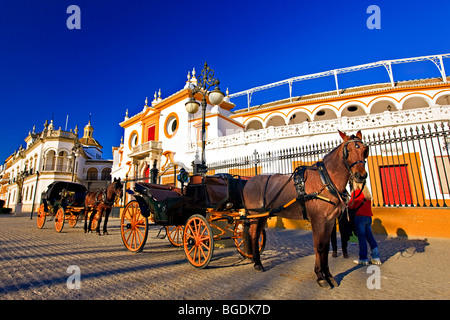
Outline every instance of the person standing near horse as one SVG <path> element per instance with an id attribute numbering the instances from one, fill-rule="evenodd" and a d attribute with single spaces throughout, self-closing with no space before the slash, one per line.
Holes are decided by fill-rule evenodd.
<path id="1" fill-rule="evenodd" d="M 379 256 L 378 246 L 372 232 L 372 216 L 371 203 L 372 197 L 368 188 L 365 184 L 363 188 L 356 188 L 352 193 L 348 208 L 350 209 L 357 209 L 355 214 L 354 225 L 359 244 L 359 259 L 353 261 L 356 264 L 369 265 L 367 242 L 369 243 L 371 250 L 371 258 L 370 263 L 380 265 L 381 263 Z"/>
<path id="2" fill-rule="evenodd" d="M 332 253 L 332 257 L 338 257 L 337 246 L 337 224 L 339 225 L 339 229 L 341 237 L 341 247 L 344 259 L 349 257 L 347 249 L 348 245 L 348 242 L 350 238 L 350 228 L 346 210 L 344 210 L 338 218 L 333 228 L 331 235 L 331 243 L 333 252 Z"/>

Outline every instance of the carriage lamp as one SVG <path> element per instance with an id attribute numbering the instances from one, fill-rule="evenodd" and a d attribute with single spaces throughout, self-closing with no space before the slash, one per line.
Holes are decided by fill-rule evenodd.
<path id="1" fill-rule="evenodd" d="M 211 104 L 215 105 L 219 105 L 223 102 L 225 95 L 221 92 L 219 87 L 220 81 L 214 77 L 214 70 L 209 67 L 205 61 L 204 66 L 196 85 L 191 88 L 191 96 L 189 100 L 185 105 L 187 112 L 193 114 L 199 110 L 200 103 L 195 100 L 195 93 L 201 93 L 203 97 L 201 104 L 202 108 L 202 151 L 201 162 L 200 164 L 193 162 L 193 166 L 194 174 L 198 173 L 201 174 L 206 174 L 207 170 L 205 155 L 205 122 L 207 102 L 206 97 L 208 96 Z M 214 90 L 210 91 L 208 90 L 214 85 Z"/>

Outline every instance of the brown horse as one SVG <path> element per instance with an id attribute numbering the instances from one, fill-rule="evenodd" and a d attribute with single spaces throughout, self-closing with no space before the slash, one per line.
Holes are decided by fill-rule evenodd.
<path id="1" fill-rule="evenodd" d="M 106 189 L 94 192 L 87 193 L 85 200 L 85 220 L 84 229 L 85 233 L 91 230 L 91 227 L 94 216 L 98 213 L 99 218 L 98 223 L 96 229 L 96 233 L 100 236 L 100 226 L 103 214 L 104 213 L 105 218 L 103 228 L 103 234 L 106 235 L 108 234 L 107 229 L 107 224 L 110 212 L 117 198 L 119 198 L 122 194 L 123 186 L 120 179 L 115 179 Z M 90 213 L 91 218 L 88 225 L 87 221 L 89 216 Z"/>
<path id="2" fill-rule="evenodd" d="M 359 183 L 363 183 L 367 177 L 365 163 L 369 150 L 362 142 L 362 136 L 360 131 L 350 137 L 339 131 L 343 142 L 324 157 L 323 161 L 303 169 L 297 168 L 295 172 L 301 172 L 302 181 L 298 179 L 299 175 L 292 174 L 291 176 L 277 174 L 271 175 L 258 175 L 250 179 L 245 186 L 243 192 L 244 204 L 250 219 L 246 234 L 248 242 L 247 251 L 252 257 L 255 269 L 259 271 L 264 271 L 260 258 L 258 247 L 258 241 L 260 234 L 269 216 L 260 213 L 270 211 L 274 215 L 291 219 L 302 219 L 307 218 L 311 221 L 315 254 L 315 270 L 318 284 L 322 287 L 333 287 L 338 285 L 329 271 L 328 258 L 330 236 L 336 219 L 345 208 L 347 203 L 347 196 L 346 187 L 350 178 Z M 252 219 L 251 215 L 261 216 Z"/>

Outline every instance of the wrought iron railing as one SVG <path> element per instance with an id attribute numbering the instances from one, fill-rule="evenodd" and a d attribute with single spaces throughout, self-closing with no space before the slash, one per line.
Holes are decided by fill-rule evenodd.
<path id="1" fill-rule="evenodd" d="M 401 207 L 405 206 L 428 207 L 450 207 L 450 164 L 449 160 L 450 136 L 450 121 L 423 125 L 370 134 L 363 137 L 364 143 L 370 147 L 370 155 L 367 162 L 367 170 L 369 174 L 368 184 L 371 188 L 373 196 L 373 206 L 384 206 Z M 227 173 L 245 176 L 250 176 L 263 173 L 273 173 L 290 174 L 298 165 L 309 165 L 320 160 L 329 152 L 341 143 L 341 141 L 328 141 L 310 145 L 306 145 L 274 151 L 260 152 L 256 150 L 252 154 L 212 163 L 208 163 L 209 174 L 220 173 Z"/>

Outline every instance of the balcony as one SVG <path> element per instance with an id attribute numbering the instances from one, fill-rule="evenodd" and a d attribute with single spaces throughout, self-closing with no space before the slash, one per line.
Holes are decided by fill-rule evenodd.
<path id="1" fill-rule="evenodd" d="M 151 158 L 156 158 L 160 156 L 162 152 L 162 142 L 160 141 L 148 141 L 144 143 L 136 146 L 132 148 L 131 153 L 129 156 L 130 158 L 139 159 L 143 159 L 148 157 Z"/>
<path id="2" fill-rule="evenodd" d="M 211 149 L 224 148 L 272 140 L 337 132 L 338 129 L 342 131 L 353 131 L 376 128 L 387 128 L 402 125 L 416 125 L 430 122 L 441 121 L 448 121 L 450 118 L 450 105 L 438 105 L 430 107 L 379 113 L 352 117 L 343 117 L 330 120 L 307 122 L 296 124 L 264 128 L 259 130 L 253 130 L 206 140 L 206 149 Z M 197 148 L 196 142 L 189 144 L 189 152 L 194 152 Z"/>
<path id="3" fill-rule="evenodd" d="M 70 165 L 64 165 L 60 164 L 54 165 L 55 164 L 51 164 L 47 165 L 44 165 L 43 167 L 43 171 L 46 172 L 54 172 L 71 173 L 72 171 L 72 166 Z"/>

